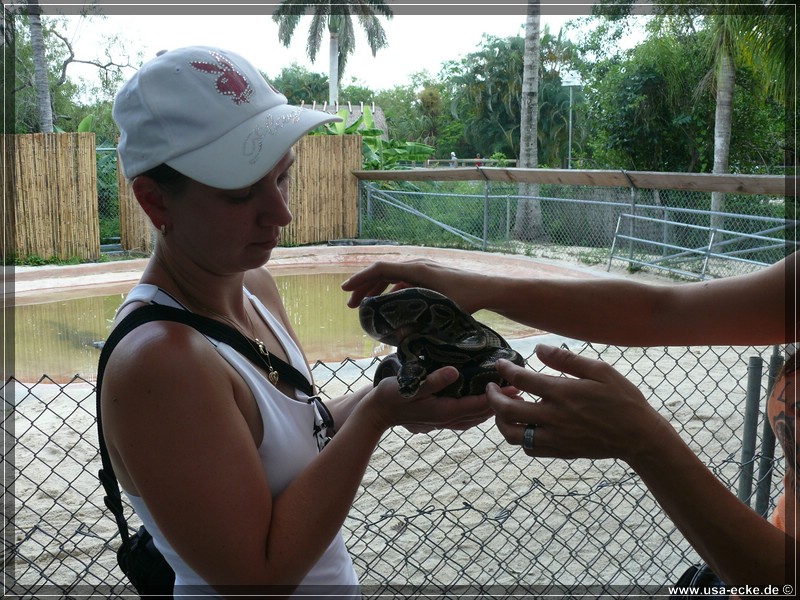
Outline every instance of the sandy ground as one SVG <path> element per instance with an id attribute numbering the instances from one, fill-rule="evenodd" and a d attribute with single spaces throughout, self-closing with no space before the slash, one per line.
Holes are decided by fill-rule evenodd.
<path id="1" fill-rule="evenodd" d="M 665 584 L 694 556 L 638 480 L 625 465 L 614 461 L 532 461 L 502 440 L 491 422 L 467 432 L 412 436 L 402 429 L 387 433 L 372 460 L 345 526 L 345 537 L 365 586 L 417 586 L 418 590 L 457 585 L 592 585 Z M 102 546 L 117 533 L 113 521 L 104 513 L 95 475 L 99 466 L 94 425 L 95 403 L 93 383 L 78 381 L 65 387 L 48 384 L 5 386 L 4 396 L 16 404 L 15 427 L 17 578 L 30 584 L 49 582 L 67 586 L 77 581 L 92 586 L 121 574 L 106 575 L 115 565 L 114 555 Z M 613 347 L 588 347 L 576 341 L 550 336 L 516 341 L 514 345 L 527 358 L 537 342 L 562 343 L 586 355 L 606 359 L 645 391 L 655 407 L 667 415 L 695 451 L 734 489 L 737 476 L 747 359 L 754 349 L 728 348 L 661 348 L 621 350 Z M 621 277 L 630 275 L 548 260 L 400 247 L 279 248 L 271 264 L 272 269 L 307 269 L 311 255 L 319 265 L 367 265 L 378 257 L 394 260 L 431 255 L 463 268 L 496 269 L 513 276 L 572 277 Z M 96 266 L 18 268 L 15 284 L 18 302 L 35 301 L 67 288 L 85 293 L 135 281 L 146 261 L 127 261 Z M 373 359 L 315 366 L 315 379 L 329 397 L 369 381 Z"/>

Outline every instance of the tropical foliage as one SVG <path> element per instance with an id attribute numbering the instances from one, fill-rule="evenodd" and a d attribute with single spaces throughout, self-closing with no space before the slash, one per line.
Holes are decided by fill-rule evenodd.
<path id="1" fill-rule="evenodd" d="M 41 17 L 41 29 L 46 50 L 45 55 L 52 119 L 52 125 L 43 124 L 40 116 L 29 18 L 25 15 L 13 17 L 16 23 L 14 44 L 16 57 L 14 75 L 3 81 L 4 96 L 13 100 L 16 116 L 13 130 L 17 133 L 39 132 L 46 128 L 52 131 L 77 131 L 86 118 L 91 115 L 91 130 L 95 132 L 98 145 L 114 145 L 119 133 L 110 115 L 114 95 L 124 80 L 123 67 L 136 60 L 141 61 L 141 56 L 133 55 L 126 59 L 120 58 L 126 54 L 125 43 L 115 36 L 106 38 L 103 47 L 99 48 L 97 57 L 85 59 L 76 56 L 65 33 L 67 25 L 64 18 Z M 99 84 L 91 83 L 70 76 L 70 65 L 81 62 L 92 65 L 97 69 Z M 95 16 L 86 19 L 101 20 Z"/>
<path id="2" fill-rule="evenodd" d="M 712 47 L 717 33 L 711 15 L 672 14 L 650 18 L 648 28 L 637 31 L 641 40 L 623 50 L 617 42 L 637 32 L 631 19 L 591 18 L 578 35 L 544 29 L 540 38 L 537 146 L 539 166 L 564 167 L 568 165 L 569 120 L 572 116 L 572 167 L 711 172 L 714 162 L 714 125 L 717 100 Z M 399 165 L 434 148 L 432 157 L 446 158 L 452 150 L 461 158 L 499 154 L 514 160 L 519 158 L 523 38 L 512 36 L 505 38 L 485 37 L 475 51 L 444 63 L 436 74 L 421 71 L 399 86 L 377 92 L 356 83 L 342 88 L 342 101 L 381 107 L 389 133 L 366 147 L 379 158 L 365 151 L 368 165 Z M 789 31 L 785 17 L 767 18 L 759 14 L 749 30 L 730 33 L 738 38 L 731 113 L 730 172 L 780 173 L 795 160 L 792 138 L 786 135 L 795 89 L 792 48 L 776 34 Z M 72 132 L 91 114 L 99 145 L 113 145 L 117 132 L 110 118 L 111 101 L 121 79 L 121 70 L 107 70 L 101 86 L 93 88 L 62 74 L 70 56 L 61 19 L 44 16 L 42 20 L 55 128 Z M 38 131 L 30 36 L 25 18 L 20 16 L 16 30 L 16 79 L 3 82 L 8 96 L 15 94 L 17 133 Z M 290 64 L 271 80 L 296 104 L 323 100 L 329 76 Z M 572 88 L 572 103 L 563 77 L 568 71 L 580 74 L 581 84 Z M 108 54 L 116 47 L 109 41 L 108 48 L 99 48 L 98 56 Z M 789 53 L 778 66 L 773 58 L 783 52 Z M 359 134 L 374 128 L 361 121 Z"/>
<path id="3" fill-rule="evenodd" d="M 347 124 L 349 113 L 347 109 L 340 110 L 338 116 L 343 120 L 325 125 L 319 134 L 328 135 L 360 135 L 362 139 L 363 165 L 365 169 L 381 170 L 403 168 L 410 164 L 423 162 L 432 156 L 435 150 L 432 146 L 418 142 L 393 139 L 385 139 L 385 132 L 375 125 L 371 109 L 364 105 L 362 114 L 351 124 Z"/>

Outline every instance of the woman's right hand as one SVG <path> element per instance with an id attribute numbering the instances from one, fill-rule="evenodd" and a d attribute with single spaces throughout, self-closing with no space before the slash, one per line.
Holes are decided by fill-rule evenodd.
<path id="1" fill-rule="evenodd" d="M 365 409 L 371 410 L 377 428 L 385 430 L 397 425 L 402 425 L 413 433 L 429 432 L 438 429 L 464 430 L 484 422 L 494 414 L 490 406 L 486 394 L 467 396 L 456 398 L 434 395 L 455 381 L 459 375 L 456 367 L 448 366 L 436 370 L 428 375 L 417 393 L 411 399 L 400 395 L 396 378 L 392 377 L 384 379 L 364 397 L 361 403 Z M 517 393 L 516 389 L 502 388 L 500 393 L 512 395 Z"/>

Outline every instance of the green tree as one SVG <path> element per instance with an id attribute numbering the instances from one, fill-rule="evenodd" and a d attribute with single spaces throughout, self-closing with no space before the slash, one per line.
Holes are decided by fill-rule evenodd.
<path id="1" fill-rule="evenodd" d="M 99 143 L 116 143 L 117 131 L 110 114 L 114 95 L 124 78 L 123 68 L 130 65 L 130 60 L 118 57 L 128 56 L 124 41 L 118 37 L 108 37 L 98 49 L 96 55 L 86 59 L 76 56 L 67 34 L 67 22 L 64 18 L 40 16 L 42 39 L 45 50 L 48 91 L 53 124 L 50 131 L 76 131 L 80 122 L 90 115 L 94 116 L 94 129 Z M 31 33 L 26 15 L 17 15 L 15 46 L 15 77 L 4 82 L 6 96 L 14 95 L 16 109 L 14 130 L 18 133 L 38 132 L 44 129 L 38 106 L 41 95 L 38 91 L 36 80 Z M 78 62 L 96 67 L 99 81 L 90 83 L 70 77 L 70 67 Z M 80 18 L 94 22 L 99 16 L 88 16 Z M 13 89 L 8 89 L 8 84 L 13 85 Z M 136 58 L 141 59 L 140 53 Z"/>
<path id="2" fill-rule="evenodd" d="M 554 168 L 564 168 L 568 167 L 569 133 L 569 118 L 573 117 L 573 134 L 581 129 L 577 117 L 578 111 L 573 109 L 570 115 L 570 92 L 573 96 L 573 105 L 577 106 L 583 103 L 583 95 L 580 86 L 573 86 L 572 91 L 563 85 L 563 76 L 568 72 L 576 72 L 584 68 L 575 44 L 566 38 L 563 29 L 554 35 L 546 24 L 542 31 L 541 42 L 539 81 L 538 158 L 539 165 Z M 573 135 L 574 141 L 579 141 L 581 136 Z"/>
<path id="3" fill-rule="evenodd" d="M 508 156 L 519 156 L 520 124 L 520 106 L 522 94 L 524 39 L 519 37 L 500 38 L 484 35 L 481 45 L 477 51 L 458 61 L 448 61 L 443 67 L 442 73 L 446 79 L 452 98 L 451 110 L 454 117 L 464 122 L 465 138 L 474 151 L 487 156 L 499 151 Z"/>
<path id="4" fill-rule="evenodd" d="M 773 93 L 782 100 L 793 96 L 793 87 L 788 89 L 775 83 L 785 81 L 787 49 L 794 58 L 794 20 L 787 18 L 786 7 L 777 8 L 769 4 L 758 4 L 749 6 L 723 7 L 705 19 L 712 39 L 709 49 L 712 59 L 716 98 L 716 109 L 714 123 L 714 150 L 713 173 L 729 173 L 734 96 L 737 65 L 757 66 L 763 69 L 764 77 L 763 89 Z M 725 193 L 713 192 L 711 200 L 711 211 L 725 211 Z M 724 216 L 715 214 L 711 223 L 712 229 L 724 229 Z"/>
<path id="5" fill-rule="evenodd" d="M 794 42 L 794 21 L 788 5 L 777 5 L 769 0 L 754 0 L 733 5 L 723 2 L 702 5 L 686 0 L 678 2 L 658 2 L 655 7 L 657 12 L 663 15 L 674 15 L 694 28 L 695 24 L 708 34 L 705 56 L 708 73 L 695 85 L 701 88 L 705 85 L 712 88 L 715 97 L 713 126 L 714 135 L 712 172 L 717 173 L 729 173 L 737 69 L 747 65 L 763 76 L 762 89 L 772 93 L 780 101 L 790 100 L 792 107 L 795 89 L 794 79 L 789 86 L 780 85 L 789 73 L 794 77 L 794 68 L 787 69 L 787 64 L 793 66 L 796 60 Z M 601 3 L 604 7 L 624 16 L 630 12 L 633 3 L 626 0 Z M 712 193 L 711 210 L 724 211 L 725 194 Z M 719 215 L 712 219 L 711 228 L 724 228 L 723 217 Z M 670 19 L 657 19 L 656 24 L 670 23 Z"/>
<path id="6" fill-rule="evenodd" d="M 386 35 L 379 17 L 392 18 L 393 12 L 384 0 L 358 0 L 347 3 L 335 1 L 316 1 L 284 0 L 271 17 L 279 26 L 278 39 L 287 48 L 302 17 L 310 10 L 311 17 L 306 50 L 311 61 L 315 61 L 326 30 L 329 38 L 329 104 L 333 105 L 338 102 L 338 87 L 345 69 L 348 57 L 355 51 L 355 29 L 353 23 L 353 15 L 357 18 L 366 35 L 373 57 L 380 48 L 387 47 Z"/>
<path id="7" fill-rule="evenodd" d="M 451 102 L 450 86 L 442 82 L 442 78 L 435 78 L 424 71 L 411 75 L 411 83 L 378 92 L 375 97 L 376 104 L 382 106 L 391 138 L 423 143 L 435 147 L 435 156 L 442 158 L 448 156 L 453 150 L 460 156 L 470 156 L 474 149 L 465 141 L 463 122 L 452 117 L 449 109 Z"/>
<path id="8" fill-rule="evenodd" d="M 375 92 L 370 88 L 354 79 L 351 83 L 345 86 L 341 90 L 341 103 L 351 103 L 354 105 L 362 103 L 370 103 L 374 101 L 375 97 Z"/>
<path id="9" fill-rule="evenodd" d="M 463 127 L 468 155 L 474 156 L 477 151 L 487 157 L 496 152 L 515 157 L 520 157 L 522 81 L 525 40 L 517 36 L 502 38 L 485 36 L 479 49 L 459 61 L 449 61 L 444 64 L 439 76 L 444 99 L 451 98 L 452 114 Z M 546 26 L 540 39 L 537 99 L 537 123 L 535 136 L 537 165 L 565 166 L 567 160 L 569 106 L 569 90 L 563 87 L 561 78 L 564 71 L 577 71 L 587 69 L 577 47 L 565 39 L 561 32 L 554 36 Z M 575 104 L 582 102 L 583 93 L 579 89 L 575 91 Z M 443 122 L 439 127 L 439 131 L 447 131 L 450 122 Z"/>
<path id="10" fill-rule="evenodd" d="M 284 67 L 275 78 L 269 78 L 273 85 L 286 96 L 289 103 L 295 105 L 303 103 L 310 104 L 325 98 L 328 88 L 327 76 L 320 73 L 313 73 L 309 69 L 293 62 L 290 66 Z"/>
<path id="11" fill-rule="evenodd" d="M 0 26 L 2 30 L 0 38 L 2 45 L 0 49 L 0 62 L 3 81 L 3 119 L 0 134 L 13 133 L 15 129 L 14 119 L 15 107 L 15 62 L 16 50 L 14 17 L 5 4 L 0 9 Z"/>
<path id="12" fill-rule="evenodd" d="M 615 57 L 596 63 L 589 80 L 589 103 L 587 119 L 593 125 L 593 134 L 587 144 L 596 169 L 603 167 L 661 171 L 697 171 L 710 164 L 709 134 L 713 107 L 709 95 L 692 93 L 706 70 L 701 58 L 705 42 L 702 35 L 684 35 L 662 29 L 651 34 L 623 58 Z"/>

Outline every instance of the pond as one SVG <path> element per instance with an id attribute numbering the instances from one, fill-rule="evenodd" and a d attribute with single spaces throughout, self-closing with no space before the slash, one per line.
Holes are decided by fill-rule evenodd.
<path id="1" fill-rule="evenodd" d="M 128 289 L 114 294 L 74 298 L 66 292 L 59 298 L 57 293 L 52 301 L 14 307 L 15 347 L 14 376 L 22 382 L 36 382 L 45 375 L 57 383 L 69 382 L 75 375 L 94 381 L 99 351 L 97 344 L 106 338 L 116 310 Z M 347 358 L 359 359 L 388 354 L 393 349 L 369 337 L 360 327 L 357 311 L 346 307 L 348 295 L 339 286 L 353 271 L 275 275 L 288 314 L 309 360 L 337 363 Z M 476 317 L 509 339 L 535 335 L 537 331 L 519 325 L 493 313 L 481 311 Z"/>

